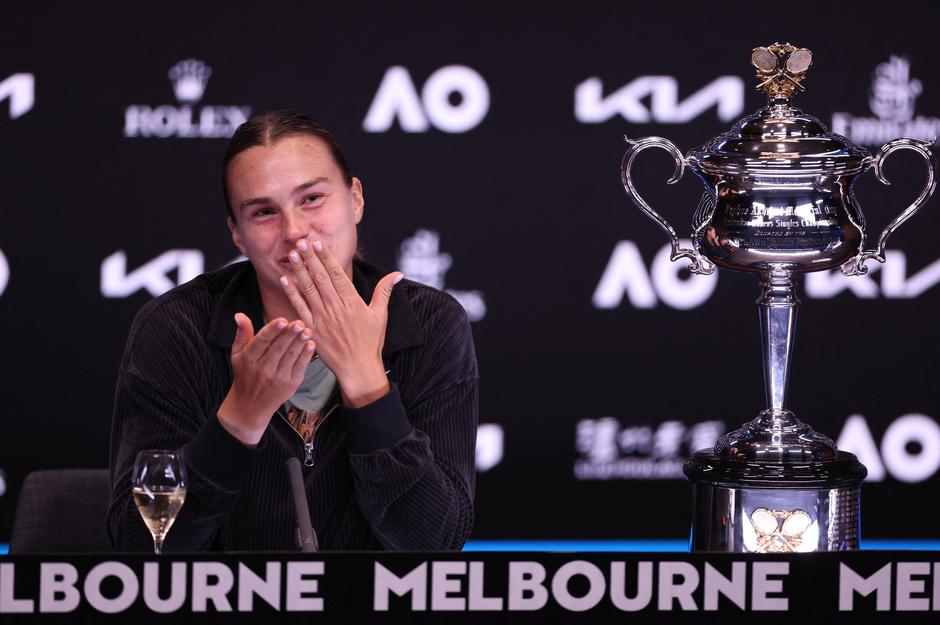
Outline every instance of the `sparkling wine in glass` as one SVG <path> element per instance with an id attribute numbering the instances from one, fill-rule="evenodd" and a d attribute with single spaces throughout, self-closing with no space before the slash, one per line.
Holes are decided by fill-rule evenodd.
<path id="1" fill-rule="evenodd" d="M 173 524 L 186 496 L 187 484 L 185 465 L 180 452 L 164 450 L 144 450 L 138 453 L 134 465 L 132 479 L 132 493 L 138 509 L 154 540 L 154 552 L 160 555 L 166 534 Z"/>

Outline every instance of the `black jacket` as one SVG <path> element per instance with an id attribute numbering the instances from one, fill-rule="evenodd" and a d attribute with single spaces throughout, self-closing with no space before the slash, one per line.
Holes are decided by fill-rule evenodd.
<path id="1" fill-rule="evenodd" d="M 108 520 L 110 537 L 117 550 L 152 551 L 152 539 L 131 499 L 131 468 L 140 449 L 182 449 L 188 470 L 189 485 L 186 501 L 164 544 L 165 551 L 232 550 L 294 550 L 296 525 L 285 462 L 289 456 L 305 458 L 301 438 L 278 414 L 273 417 L 257 448 L 245 447 L 220 426 L 215 413 L 231 386 L 230 347 L 235 334 L 234 313 L 241 311 L 250 317 L 256 329 L 262 327 L 262 309 L 255 271 L 247 261 L 205 274 L 149 302 L 139 312 L 131 328 L 117 381 L 111 440 L 112 499 Z M 323 421 L 313 442 L 314 466 L 303 468 L 312 521 L 323 549 L 459 550 L 468 537 L 473 521 L 474 461 L 477 421 L 478 373 L 469 324 L 462 308 L 448 294 L 405 279 L 392 292 L 383 356 L 392 386 L 390 394 L 360 409 L 339 408 Z M 355 262 L 353 284 L 366 302 L 384 272 L 372 265 Z"/>

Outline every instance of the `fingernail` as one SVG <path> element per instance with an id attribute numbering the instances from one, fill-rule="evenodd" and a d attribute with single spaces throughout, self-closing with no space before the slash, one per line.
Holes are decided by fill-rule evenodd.
<path id="1" fill-rule="evenodd" d="M 312 352 L 315 350 L 315 346 L 310 344 L 308 344 L 305 349 L 308 352 Z"/>
<path id="2" fill-rule="evenodd" d="M 306 240 L 301 240 L 297 243 L 297 247 L 302 251 L 306 252 L 309 248 L 307 243 Z"/>
<path id="3" fill-rule="evenodd" d="M 289 254 L 289 259 L 294 263 L 299 263 L 300 261 L 300 256 L 295 251 L 291 251 Z"/>
<path id="4" fill-rule="evenodd" d="M 285 276 L 281 276 L 279 280 L 282 286 L 286 287 L 289 285 L 289 281 L 287 277 Z"/>
<path id="5" fill-rule="evenodd" d="M 397 284 L 405 277 L 403 273 L 399 273 L 397 277 L 393 280 L 393 284 Z"/>
<path id="6" fill-rule="evenodd" d="M 305 340 L 309 340 L 309 335 L 305 334 L 303 334 L 302 337 Z"/>
<path id="7" fill-rule="evenodd" d="M 314 248 L 319 252 L 323 252 L 323 246 L 322 242 L 318 240 L 313 243 Z"/>
<path id="8" fill-rule="evenodd" d="M 276 327 L 280 330 L 284 329 L 287 325 L 287 322 L 282 320 L 278 322 Z"/>
<path id="9" fill-rule="evenodd" d="M 292 331 L 296 333 L 300 333 L 303 329 L 303 326 L 294 326 L 293 328 L 292 326 Z"/>

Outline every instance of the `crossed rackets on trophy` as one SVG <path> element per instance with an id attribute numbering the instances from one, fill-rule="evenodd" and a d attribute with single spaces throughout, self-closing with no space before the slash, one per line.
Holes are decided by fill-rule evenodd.
<path id="1" fill-rule="evenodd" d="M 800 509 L 796 509 L 791 511 L 770 509 L 761 507 L 756 509 L 751 515 L 750 519 L 756 535 L 758 550 L 764 553 L 778 553 L 797 552 L 803 544 L 804 534 L 813 524 L 812 520 L 808 513 Z"/>

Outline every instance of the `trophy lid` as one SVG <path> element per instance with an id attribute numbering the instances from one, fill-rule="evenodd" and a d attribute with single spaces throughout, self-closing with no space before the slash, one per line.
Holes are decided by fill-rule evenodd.
<path id="1" fill-rule="evenodd" d="M 803 91 L 802 81 L 812 62 L 812 54 L 808 49 L 776 43 L 771 46 L 754 48 L 751 59 L 760 82 L 756 87 L 768 95 L 768 104 L 757 112 L 741 119 L 726 133 L 717 136 L 704 145 L 689 152 L 687 159 L 690 166 L 701 175 L 791 175 L 824 174 L 842 175 L 858 173 L 870 166 L 871 157 L 867 150 L 858 147 L 840 135 L 829 132 L 826 126 L 816 118 L 791 105 L 790 100 L 797 91 Z"/>

